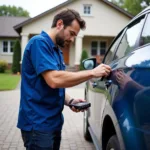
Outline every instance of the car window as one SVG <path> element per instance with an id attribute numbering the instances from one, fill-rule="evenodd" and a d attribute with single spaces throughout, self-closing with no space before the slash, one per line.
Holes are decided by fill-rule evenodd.
<path id="1" fill-rule="evenodd" d="M 143 30 L 140 40 L 140 46 L 150 43 L 150 14 L 148 14 L 148 16 Z"/>
<path id="2" fill-rule="evenodd" d="M 127 28 L 126 32 L 123 37 L 120 43 L 116 53 L 114 59 L 116 59 L 120 58 L 124 56 L 135 49 L 137 45 L 136 44 L 137 41 L 140 35 L 144 22 L 144 17 L 141 18 L 137 20 L 133 22 L 135 23 L 132 23 L 132 25 L 128 26 L 128 30 Z"/>
<path id="3" fill-rule="evenodd" d="M 122 31 L 120 35 L 115 41 L 111 47 L 110 47 L 108 51 L 110 52 L 107 52 L 107 54 L 104 59 L 105 59 L 104 62 L 105 64 L 109 64 L 113 59 L 115 52 L 116 49 L 119 43 L 124 32 Z"/>

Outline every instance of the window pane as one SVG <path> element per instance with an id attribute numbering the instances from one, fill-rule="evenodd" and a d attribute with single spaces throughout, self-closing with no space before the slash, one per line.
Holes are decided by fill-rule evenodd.
<path id="1" fill-rule="evenodd" d="M 150 30 L 149 25 L 150 27 L 150 14 L 149 14 L 144 27 L 142 35 L 140 41 L 140 46 L 150 43 Z"/>
<path id="2" fill-rule="evenodd" d="M 88 14 L 90 14 L 91 8 L 89 5 L 88 10 Z"/>
<path id="3" fill-rule="evenodd" d="M 86 14 L 87 10 L 87 7 L 85 5 L 84 7 L 84 11 Z"/>
<path id="4" fill-rule="evenodd" d="M 10 44 L 10 52 L 13 52 L 14 45 L 14 41 L 11 41 Z"/>
<path id="5" fill-rule="evenodd" d="M 4 46 L 7 46 L 8 44 L 7 40 L 6 42 L 5 40 L 3 43 Z"/>
<path id="6" fill-rule="evenodd" d="M 119 46 L 116 54 L 115 59 L 120 58 L 127 54 L 135 49 L 137 39 L 140 33 L 144 22 L 144 18 L 141 19 L 137 21 L 139 22 L 135 22 L 137 23 L 132 26 L 133 27 L 128 28 Z"/>
<path id="7" fill-rule="evenodd" d="M 100 54 L 103 55 L 104 55 L 106 51 L 106 49 L 102 48 L 101 47 Z"/>
<path id="8" fill-rule="evenodd" d="M 84 14 L 91 14 L 91 6 L 85 5 L 84 8 Z"/>
<path id="9" fill-rule="evenodd" d="M 8 52 L 8 49 L 4 47 L 3 50 L 3 52 Z"/>
<path id="10" fill-rule="evenodd" d="M 97 55 L 98 43 L 97 41 L 93 41 L 91 44 L 91 53 L 92 57 L 93 55 Z"/>
<path id="11" fill-rule="evenodd" d="M 98 42 L 94 41 L 93 41 L 91 45 L 92 45 L 92 49 L 93 47 L 97 48 L 98 44 Z"/>
<path id="12" fill-rule="evenodd" d="M 3 52 L 7 53 L 8 51 L 8 41 L 3 41 Z"/>
<path id="13" fill-rule="evenodd" d="M 105 58 L 105 63 L 108 64 L 111 62 L 114 56 L 115 51 L 122 37 L 123 31 L 120 36 L 116 39 L 113 45 L 109 48 L 109 52 L 108 52 L 106 57 Z"/>
<path id="14" fill-rule="evenodd" d="M 106 42 L 105 41 L 101 41 L 100 44 L 100 55 L 104 55 L 106 51 Z"/>
<path id="15" fill-rule="evenodd" d="M 93 56 L 97 55 L 97 49 L 92 49 L 91 52 L 92 57 Z"/>
<path id="16" fill-rule="evenodd" d="M 86 14 L 86 6 L 84 6 L 84 14 Z"/>
<path id="17" fill-rule="evenodd" d="M 106 48 L 106 42 L 100 42 L 101 49 L 102 48 Z"/>

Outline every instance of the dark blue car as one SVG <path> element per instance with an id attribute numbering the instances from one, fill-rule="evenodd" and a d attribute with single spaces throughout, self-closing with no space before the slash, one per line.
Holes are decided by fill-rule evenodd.
<path id="1" fill-rule="evenodd" d="M 94 78 L 86 82 L 85 95 L 85 99 L 91 103 L 91 107 L 89 108 L 87 112 L 84 112 L 84 136 L 87 141 L 92 139 L 95 145 L 96 149 L 105 150 L 150 150 L 150 7 L 149 7 L 143 11 L 133 18 L 127 26 L 119 33 L 110 46 L 104 58 L 103 63 L 110 65 L 112 67 L 112 71 L 109 77 L 105 78 L 96 79 Z M 95 58 L 91 58 L 84 61 L 83 64 L 85 69 L 91 69 L 97 66 Z"/>

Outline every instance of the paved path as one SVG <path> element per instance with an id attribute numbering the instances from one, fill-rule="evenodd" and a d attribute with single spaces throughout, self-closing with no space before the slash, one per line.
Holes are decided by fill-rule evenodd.
<path id="1" fill-rule="evenodd" d="M 19 129 L 16 128 L 16 124 L 17 120 L 19 103 L 20 93 L 19 89 L 12 91 L 6 91 L 0 92 L 0 150 L 26 150 L 23 146 L 22 140 L 21 138 Z M 72 112 L 69 108 L 65 106 L 63 113 L 64 113 L 64 117 L 65 121 L 63 129 L 62 136 L 61 150 L 95 150 L 95 149 L 92 143 L 86 142 L 83 137 L 83 113 L 76 113 Z M 73 88 L 68 88 L 67 91 L 69 94 L 76 98 L 83 98 L 84 96 L 84 92 L 83 88 L 84 84 L 79 85 Z"/>

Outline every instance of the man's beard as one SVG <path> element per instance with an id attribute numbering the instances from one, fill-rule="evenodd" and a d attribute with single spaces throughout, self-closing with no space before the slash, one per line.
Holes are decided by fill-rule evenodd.
<path id="1" fill-rule="evenodd" d="M 56 44 L 62 48 L 64 48 L 65 42 L 65 40 L 58 35 L 56 37 Z"/>
<path id="2" fill-rule="evenodd" d="M 59 47 L 64 48 L 65 46 L 64 34 L 64 30 L 63 28 L 60 32 L 60 34 L 59 32 L 56 36 L 56 43 Z"/>

